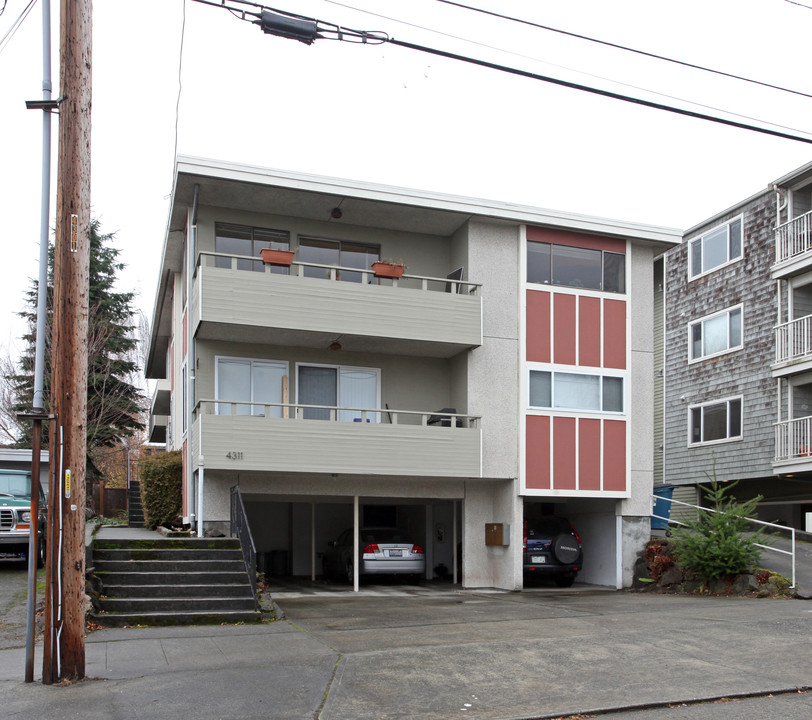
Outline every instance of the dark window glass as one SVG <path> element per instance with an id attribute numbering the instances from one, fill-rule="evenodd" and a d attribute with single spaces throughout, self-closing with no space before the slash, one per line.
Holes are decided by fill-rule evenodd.
<path id="1" fill-rule="evenodd" d="M 221 224 L 216 224 L 215 252 L 233 255 L 238 255 L 250 257 L 259 257 L 261 248 L 283 249 L 289 249 L 289 234 L 284 231 L 273 230 L 244 226 Z M 243 270 L 261 272 L 265 271 L 264 263 L 260 260 L 238 259 L 237 264 L 237 270 Z M 215 266 L 222 268 L 232 268 L 232 258 L 223 257 L 216 257 Z M 289 274 L 289 268 L 281 266 L 271 266 L 271 272 L 277 274 Z"/>
<path id="2" fill-rule="evenodd" d="M 601 251 L 560 245 L 552 245 L 552 282 L 556 285 L 597 290 L 601 289 L 602 274 Z"/>
<path id="3" fill-rule="evenodd" d="M 551 407 L 552 403 L 551 392 L 551 372 L 531 371 L 530 376 L 529 385 L 530 405 L 533 407 Z"/>
<path id="4" fill-rule="evenodd" d="M 603 395 L 602 410 L 608 412 L 623 412 L 623 379 L 615 377 L 603 377 Z"/>
<path id="5" fill-rule="evenodd" d="M 700 237 L 699 239 L 692 241 L 690 246 L 691 250 L 691 275 L 694 276 L 701 274 L 702 270 L 702 241 Z"/>
<path id="6" fill-rule="evenodd" d="M 702 323 L 696 323 L 691 328 L 691 355 L 692 359 L 696 359 L 702 356 Z"/>
<path id="7" fill-rule="evenodd" d="M 380 258 L 380 247 L 364 245 L 356 243 L 310 238 L 301 238 L 299 242 L 299 260 L 306 262 L 367 270 Z M 313 267 L 304 267 L 304 273 L 305 277 L 330 278 L 330 268 Z M 362 274 L 348 271 L 339 271 L 338 280 L 353 282 L 362 282 Z M 371 283 L 374 278 L 367 278 Z"/>
<path id="8" fill-rule="evenodd" d="M 741 256 L 742 232 L 742 226 L 741 219 L 738 219 L 730 224 L 729 234 L 729 259 L 734 259 Z"/>
<path id="9" fill-rule="evenodd" d="M 527 242 L 527 281 L 532 283 L 549 284 L 551 280 L 551 267 L 550 263 L 551 253 L 551 247 L 549 243 Z"/>
<path id="10" fill-rule="evenodd" d="M 703 408 L 703 434 L 702 441 L 707 442 L 717 440 L 721 440 L 727 438 L 727 403 L 723 404 L 707 406 Z"/>
<path id="11" fill-rule="evenodd" d="M 741 437 L 741 400 L 733 400 L 729 402 L 729 437 Z"/>
<path id="12" fill-rule="evenodd" d="M 604 273 L 603 290 L 607 292 L 625 293 L 625 255 L 617 253 L 605 252 L 603 256 L 604 262 Z"/>
<path id="13" fill-rule="evenodd" d="M 702 427 L 702 408 L 695 408 L 691 410 L 691 443 L 700 443 L 702 439 L 701 431 Z"/>

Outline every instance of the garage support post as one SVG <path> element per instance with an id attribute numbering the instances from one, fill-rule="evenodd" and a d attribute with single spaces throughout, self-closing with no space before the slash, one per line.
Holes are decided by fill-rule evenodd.
<path id="1" fill-rule="evenodd" d="M 360 541 L 359 508 L 359 496 L 355 495 L 353 499 L 353 555 L 354 559 L 353 564 L 353 586 L 354 592 L 359 592 L 359 586 Z"/>

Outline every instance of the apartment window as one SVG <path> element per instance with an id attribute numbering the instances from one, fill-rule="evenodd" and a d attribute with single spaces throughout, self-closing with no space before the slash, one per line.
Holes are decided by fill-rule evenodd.
<path id="1" fill-rule="evenodd" d="M 531 370 L 529 377 L 529 407 L 598 412 L 613 412 L 622 413 L 624 409 L 624 381 L 622 377 L 551 371 L 541 371 Z"/>
<path id="2" fill-rule="evenodd" d="M 339 266 L 343 268 L 356 268 L 360 270 L 370 270 L 373 263 L 380 259 L 380 247 L 353 242 L 313 238 L 299 238 L 299 260 L 304 262 L 330 266 Z M 330 269 L 326 267 L 314 267 L 304 266 L 304 273 L 305 277 L 330 278 Z M 340 270 L 337 278 L 342 281 L 360 283 L 363 277 L 360 272 L 353 272 L 349 270 Z M 368 275 L 368 281 L 373 281 L 372 277 Z"/>
<path id="3" fill-rule="evenodd" d="M 531 283 L 546 284 L 595 290 L 617 293 L 625 293 L 625 254 L 613 252 L 531 241 L 527 242 L 527 281 Z"/>
<path id="4" fill-rule="evenodd" d="M 264 248 L 288 250 L 290 245 L 290 238 L 289 233 L 285 231 L 236 225 L 217 223 L 215 227 L 215 252 L 230 255 L 235 255 L 259 258 L 260 250 Z M 237 264 L 237 269 L 250 271 L 261 272 L 265 271 L 264 263 L 260 260 L 238 259 Z M 232 259 L 227 257 L 216 257 L 215 266 L 222 268 L 232 268 Z M 285 267 L 272 265 L 271 272 L 278 274 L 289 274 L 289 268 Z"/>
<path id="5" fill-rule="evenodd" d="M 365 418 L 360 410 L 378 408 L 380 391 L 380 370 L 376 368 L 299 364 L 297 368 L 297 403 L 305 405 L 318 405 L 327 407 L 303 408 L 300 415 L 305 419 L 314 419 L 327 420 L 331 419 L 331 407 L 358 408 L 359 410 L 346 409 L 337 411 L 336 420 L 343 422 L 379 422 L 379 413 L 367 413 Z"/>
<path id="6" fill-rule="evenodd" d="M 689 258 L 690 278 L 695 278 L 741 258 L 742 250 L 742 215 L 732 220 L 715 228 L 703 235 L 690 241 L 689 248 Z"/>
<path id="7" fill-rule="evenodd" d="M 690 357 L 691 361 L 703 359 L 742 348 L 742 307 L 739 306 L 701 319 L 690 324 L 689 329 Z"/>
<path id="8" fill-rule="evenodd" d="M 709 403 L 689 408 L 689 444 L 699 444 L 721 442 L 741 438 L 741 397 L 717 402 Z"/>
<path id="9" fill-rule="evenodd" d="M 269 417 L 283 417 L 283 408 L 279 405 L 270 406 L 243 404 L 241 403 L 283 403 L 288 401 L 285 392 L 285 379 L 288 374 L 288 363 L 281 361 L 217 357 L 216 362 L 216 399 L 229 402 L 216 403 L 216 414 L 232 415 L 232 403 L 239 402 L 234 409 L 234 414 L 242 416 L 265 416 L 267 409 Z"/>

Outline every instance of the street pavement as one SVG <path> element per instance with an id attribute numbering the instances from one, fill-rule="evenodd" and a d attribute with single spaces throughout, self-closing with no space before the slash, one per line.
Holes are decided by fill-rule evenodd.
<path id="1" fill-rule="evenodd" d="M 0 715 L 5 718 L 155 719 L 180 714 L 202 720 L 252 718 L 342 720 L 393 719 L 610 717 L 649 720 L 772 718 L 809 718 L 812 714 L 812 692 L 801 692 L 812 687 L 812 603 L 800 600 L 673 596 L 593 590 L 585 586 L 564 590 L 541 588 L 519 593 L 458 590 L 446 583 L 416 587 L 365 585 L 362 592 L 279 593 L 276 599 L 285 619 L 262 625 L 110 629 L 90 633 L 86 646 L 88 680 L 65 688 L 23 683 L 24 649 L 0 649 Z M 37 676 L 41 665 L 41 649 L 37 650 Z"/>

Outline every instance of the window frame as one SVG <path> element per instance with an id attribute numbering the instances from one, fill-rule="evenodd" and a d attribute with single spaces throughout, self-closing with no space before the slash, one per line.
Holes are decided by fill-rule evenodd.
<path id="1" fill-rule="evenodd" d="M 716 445 L 733 442 L 740 442 L 743 438 L 743 396 L 739 395 L 697 404 L 688 407 L 688 447 L 699 447 Z M 704 413 L 707 408 L 726 405 L 726 417 L 727 433 L 726 437 L 712 440 L 705 440 L 693 441 L 694 428 L 693 421 L 694 411 L 701 410 L 701 418 L 700 437 L 704 436 Z M 739 435 L 731 435 L 731 422 L 730 403 L 739 402 Z"/>
<path id="2" fill-rule="evenodd" d="M 294 386 L 296 398 L 296 403 L 298 406 L 300 391 L 300 367 L 307 367 L 331 368 L 336 370 L 336 408 L 343 407 L 338 404 L 341 393 L 341 370 L 351 371 L 354 370 L 374 373 L 376 377 L 376 397 L 378 408 L 380 408 L 381 402 L 381 368 L 371 367 L 365 367 L 354 365 L 346 365 L 325 363 L 303 362 L 295 362 L 295 379 Z M 374 412 L 368 412 L 366 418 L 368 423 L 381 423 L 382 421 L 380 409 Z M 338 416 L 339 411 L 336 411 L 335 422 L 351 422 L 346 420 L 340 420 Z"/>
<path id="3" fill-rule="evenodd" d="M 698 236 L 691 238 L 688 242 L 687 272 L 689 281 L 695 280 L 741 260 L 743 256 L 745 231 L 744 224 L 744 214 L 742 213 L 719 224 Z M 693 274 L 695 246 L 697 242 L 702 244 L 702 259 L 705 255 L 704 241 L 722 228 L 726 228 L 726 261 L 705 270 L 700 268 L 700 272 Z M 734 257 L 730 257 L 730 229 L 738 220 L 739 226 L 739 255 Z"/>
<path id="4" fill-rule="evenodd" d="M 231 416 L 230 408 L 227 412 L 221 412 L 220 404 L 249 404 L 254 402 L 255 393 L 254 382 L 254 363 L 266 363 L 284 366 L 286 375 L 290 378 L 290 364 L 287 360 L 218 355 L 215 358 L 215 371 L 214 375 L 215 387 L 215 415 Z M 250 381 L 251 397 L 247 400 L 230 400 L 220 397 L 220 361 L 233 362 L 242 362 L 250 364 Z M 262 414 L 254 414 L 254 405 L 249 405 L 250 411 L 247 415 L 235 414 L 235 417 L 265 417 L 264 410 Z M 290 402 L 290 386 L 288 392 L 288 402 Z"/>
<path id="5" fill-rule="evenodd" d="M 291 250 L 291 231 L 227 222 L 215 222 L 214 243 L 214 253 L 232 254 L 217 249 L 217 239 L 231 237 L 227 234 L 228 228 L 236 232 L 250 233 L 251 238 L 236 238 L 231 235 L 232 239 L 245 240 L 251 243 L 253 253 L 239 258 L 254 258 L 250 260 L 238 260 L 236 269 L 240 271 L 255 272 L 266 272 L 265 263 L 260 259 L 259 250 L 266 246 L 267 248 Z M 231 265 L 230 259 L 226 257 L 222 258 L 218 255 L 215 259 L 215 268 L 230 269 Z M 290 268 L 279 266 L 271 266 L 270 271 L 277 274 L 290 274 Z M 250 267 L 240 267 L 240 263 L 250 263 Z M 257 231 L 267 237 L 257 237 Z"/>
<path id="6" fill-rule="evenodd" d="M 688 363 L 692 364 L 741 350 L 744 348 L 744 303 L 740 303 L 697 319 L 688 323 Z M 704 354 L 704 348 L 705 340 L 704 323 L 727 314 L 727 347 L 721 351 Z M 731 315 L 737 311 L 740 315 L 740 341 L 738 345 L 730 345 Z M 702 330 L 701 342 L 702 346 L 702 354 L 693 357 L 693 331 L 696 326 L 700 326 Z"/>
<path id="7" fill-rule="evenodd" d="M 626 376 L 621 373 L 611 373 L 607 372 L 599 373 L 582 372 L 571 368 L 551 368 L 529 367 L 527 377 L 527 390 L 526 397 L 527 409 L 531 411 L 544 411 L 568 413 L 586 413 L 603 415 L 626 416 L 627 400 L 626 393 L 627 389 Z M 600 404 L 600 409 L 569 407 L 556 407 L 555 375 L 577 375 L 598 379 L 598 388 Z M 531 383 L 530 379 L 532 373 L 546 373 L 550 375 L 550 405 L 532 405 L 531 400 Z M 613 379 L 620 380 L 622 384 L 621 396 L 622 410 L 604 410 L 604 383 L 605 379 Z"/>
<path id="8" fill-rule="evenodd" d="M 534 286 L 543 286 L 569 288 L 575 290 L 604 293 L 615 295 L 626 295 L 628 291 L 628 253 L 611 250 L 607 250 L 528 239 L 526 243 L 525 258 L 525 283 Z M 555 255 L 554 248 L 561 248 L 579 251 L 586 251 L 600 253 L 600 271 L 601 279 L 599 288 L 589 287 L 580 285 L 554 283 L 555 267 Z M 549 280 L 545 281 L 530 280 L 527 276 L 530 264 L 529 259 L 530 248 L 534 246 L 547 246 L 549 249 L 547 257 L 550 263 L 549 272 Z M 607 255 L 623 257 L 623 290 L 605 290 L 607 283 Z"/>

